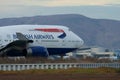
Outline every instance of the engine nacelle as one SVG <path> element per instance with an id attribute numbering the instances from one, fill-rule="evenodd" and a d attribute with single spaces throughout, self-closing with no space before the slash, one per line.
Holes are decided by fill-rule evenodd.
<path id="1" fill-rule="evenodd" d="M 35 56 L 48 57 L 49 55 L 49 54 L 46 48 L 41 46 L 35 46 L 33 47 L 29 47 L 27 50 L 27 55 L 30 56 Z"/>

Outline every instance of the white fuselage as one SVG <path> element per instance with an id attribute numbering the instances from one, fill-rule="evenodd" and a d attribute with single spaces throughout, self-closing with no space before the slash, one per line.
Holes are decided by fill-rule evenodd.
<path id="1" fill-rule="evenodd" d="M 16 40 L 18 40 L 18 38 L 16 36 L 16 32 L 18 32 L 24 34 L 26 37 L 27 38 L 34 41 L 33 43 L 28 44 L 28 47 L 35 46 L 43 46 L 47 48 L 55 48 L 53 49 L 60 48 L 76 48 L 76 49 L 81 47 L 83 44 L 83 40 L 70 30 L 69 29 L 69 28 L 63 26 L 51 25 L 16 25 L 12 26 L 8 26 L 0 27 L 0 46 L 4 46 Z M 60 36 L 62 37 L 59 37 Z"/>

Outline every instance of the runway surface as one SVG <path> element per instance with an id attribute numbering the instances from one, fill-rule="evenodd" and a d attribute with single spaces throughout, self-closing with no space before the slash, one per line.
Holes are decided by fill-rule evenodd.
<path id="1" fill-rule="evenodd" d="M 68 74 L 56 73 L 58 74 L 0 74 L 0 80 L 120 80 L 120 75 L 119 77 L 120 74 L 110 74 L 112 73 L 108 74 L 88 74 L 82 73 Z"/>

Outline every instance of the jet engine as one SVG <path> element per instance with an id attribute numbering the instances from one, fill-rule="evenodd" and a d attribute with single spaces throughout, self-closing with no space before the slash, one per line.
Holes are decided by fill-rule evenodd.
<path id="1" fill-rule="evenodd" d="M 48 57 L 49 55 L 48 50 L 47 52 L 47 48 L 40 46 L 35 46 L 33 47 L 29 47 L 27 50 L 27 56 L 35 56 Z"/>

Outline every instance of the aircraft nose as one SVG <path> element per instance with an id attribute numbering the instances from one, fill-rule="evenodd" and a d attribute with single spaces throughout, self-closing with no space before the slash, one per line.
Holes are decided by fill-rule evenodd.
<path id="1" fill-rule="evenodd" d="M 81 46 L 85 43 L 84 42 L 81 38 L 79 41 L 79 42 Z"/>
<path id="2" fill-rule="evenodd" d="M 81 45 L 85 44 L 84 43 L 84 42 L 81 38 Z"/>
<path id="3" fill-rule="evenodd" d="M 76 45 L 78 46 L 79 49 L 84 43 L 83 39 L 79 38 L 78 37 L 78 41 Z"/>

